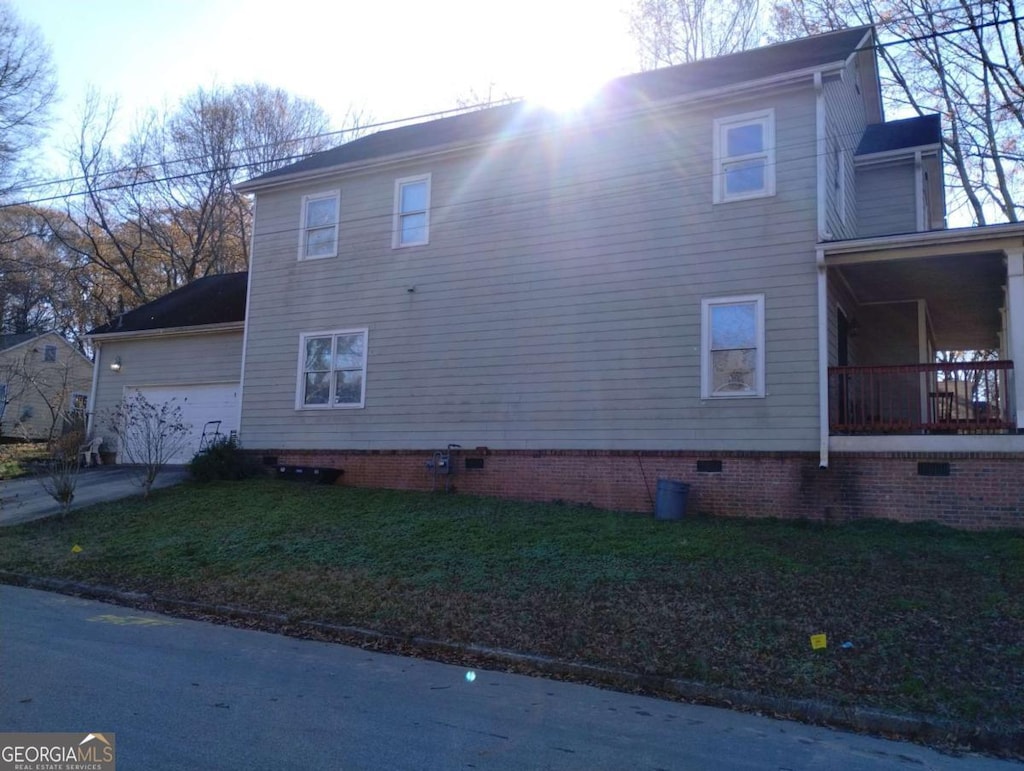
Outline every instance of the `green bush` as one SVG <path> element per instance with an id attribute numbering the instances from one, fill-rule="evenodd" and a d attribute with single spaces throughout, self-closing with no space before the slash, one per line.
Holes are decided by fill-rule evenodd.
<path id="1" fill-rule="evenodd" d="M 255 476 L 259 470 L 254 461 L 245 455 L 234 437 L 228 437 L 217 441 L 194 456 L 189 465 L 190 472 L 194 479 L 200 482 L 206 482 L 218 480 L 241 480 Z"/>

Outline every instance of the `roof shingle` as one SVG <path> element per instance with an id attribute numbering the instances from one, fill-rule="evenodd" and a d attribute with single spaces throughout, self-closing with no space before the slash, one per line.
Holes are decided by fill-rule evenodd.
<path id="1" fill-rule="evenodd" d="M 941 118 L 939 114 L 930 114 L 916 117 L 869 125 L 866 129 L 856 151 L 857 156 L 939 144 L 942 140 L 941 125 Z"/>
<path id="2" fill-rule="evenodd" d="M 240 322 L 245 320 L 247 284 L 247 272 L 203 277 L 140 307 L 120 315 L 109 322 L 90 331 L 89 335 L 95 335 Z"/>
<path id="3" fill-rule="evenodd" d="M 598 118 L 604 115 L 645 106 L 672 98 L 708 91 L 843 61 L 857 51 L 872 28 L 865 26 L 763 47 L 735 54 L 625 76 L 611 81 L 603 87 L 587 109 L 585 116 Z M 282 177 L 447 145 L 483 140 L 502 134 L 522 134 L 556 125 L 563 120 L 557 115 L 522 102 L 518 102 L 378 132 L 316 154 L 243 183 L 243 189 Z"/>

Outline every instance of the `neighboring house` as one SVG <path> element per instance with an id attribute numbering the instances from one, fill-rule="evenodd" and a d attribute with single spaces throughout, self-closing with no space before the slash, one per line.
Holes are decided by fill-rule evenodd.
<path id="1" fill-rule="evenodd" d="M 220 421 L 219 430 L 224 437 L 237 430 L 239 422 L 239 382 L 246 297 L 246 273 L 206 276 L 128 313 L 121 314 L 110 322 L 91 331 L 88 336 L 95 350 L 95 366 L 91 401 L 90 432 L 105 437 L 105 445 L 115 451 L 118 444 L 109 423 L 111 413 L 128 393 L 137 391 L 154 404 L 173 401 L 190 429 L 184 448 L 170 460 L 174 463 L 187 463 L 198 450 L 204 428 L 210 421 Z"/>
<path id="2" fill-rule="evenodd" d="M 76 427 L 84 428 L 92 366 L 91 362 L 62 336 L 52 332 L 0 335 L 0 438 L 37 441 L 49 441 Z"/>
<path id="3" fill-rule="evenodd" d="M 884 121 L 872 28 L 859 28 L 613 80 L 582 112 L 562 117 L 518 103 L 378 132 L 239 185 L 257 198 L 241 375 L 241 442 L 271 463 L 341 467 L 345 484 L 420 489 L 442 486 L 435 474 L 452 468 L 454 486 L 462 491 L 650 511 L 659 478 L 691 484 L 691 511 L 840 520 L 861 517 L 938 520 L 968 527 L 1024 525 L 1024 381 L 1013 365 L 1024 360 L 1024 224 L 946 230 L 939 117 Z M 936 365 L 937 350 L 996 350 L 999 359 L 968 366 Z M 217 371 L 233 381 L 236 360 L 220 354 Z M 447 468 L 433 454 L 461 444 Z M 135 383 L 168 384 L 155 368 Z"/>

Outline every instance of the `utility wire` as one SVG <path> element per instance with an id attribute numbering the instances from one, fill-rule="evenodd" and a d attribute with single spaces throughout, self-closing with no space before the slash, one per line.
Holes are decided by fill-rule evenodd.
<path id="1" fill-rule="evenodd" d="M 0 205 L 0 209 L 4 209 L 63 200 L 73 197 L 88 196 L 166 182 L 174 182 L 211 174 L 241 171 L 256 164 L 239 163 L 122 183 L 28 199 Z M 352 127 L 286 140 L 280 143 L 270 143 L 231 150 L 233 154 L 276 148 L 283 144 L 290 144 L 391 126 L 395 127 L 421 121 L 471 113 L 480 109 L 518 103 L 523 100 L 505 99 L 494 103 L 437 111 L 359 126 Z M 979 29 L 1024 21 L 1024 16 L 1015 16 L 1009 19 L 987 22 L 960 28 L 866 46 L 862 50 L 879 50 L 892 46 L 946 37 Z M 188 158 L 175 159 L 166 164 L 155 163 L 143 166 L 124 167 L 98 173 L 96 177 L 101 178 L 134 173 L 202 160 L 202 155 Z M 73 182 L 87 181 L 89 177 L 83 175 L 57 180 L 32 183 L 23 188 L 43 188 Z M 260 161 L 258 165 L 276 165 L 297 161 L 316 153 L 304 153 L 297 155 L 285 155 Z M 961 6 L 952 6 L 935 13 L 961 9 Z M 889 25 L 899 20 L 891 19 L 879 24 Z M 985 3 L 981 2 L 978 7 L 984 7 Z"/>

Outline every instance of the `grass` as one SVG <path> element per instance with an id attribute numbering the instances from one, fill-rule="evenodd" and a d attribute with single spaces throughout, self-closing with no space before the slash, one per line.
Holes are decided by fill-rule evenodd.
<path id="1" fill-rule="evenodd" d="M 499 647 L 781 695 L 930 715 L 1019 731 L 1024 699 L 1024 533 L 962 533 L 937 526 L 867 521 L 835 526 L 783 521 L 693 518 L 674 523 L 574 506 L 517 503 L 495 499 L 308 486 L 262 480 L 179 487 L 153 493 L 152 499 L 99 506 L 68 517 L 0 530 L 0 569 L 37 575 L 70 578 L 325 621 Z M 812 651 L 809 636 L 827 633 L 828 648 Z"/>
<path id="2" fill-rule="evenodd" d="M 0 480 L 11 479 L 33 473 L 28 461 L 48 457 L 48 454 L 45 443 L 0 443 Z"/>

